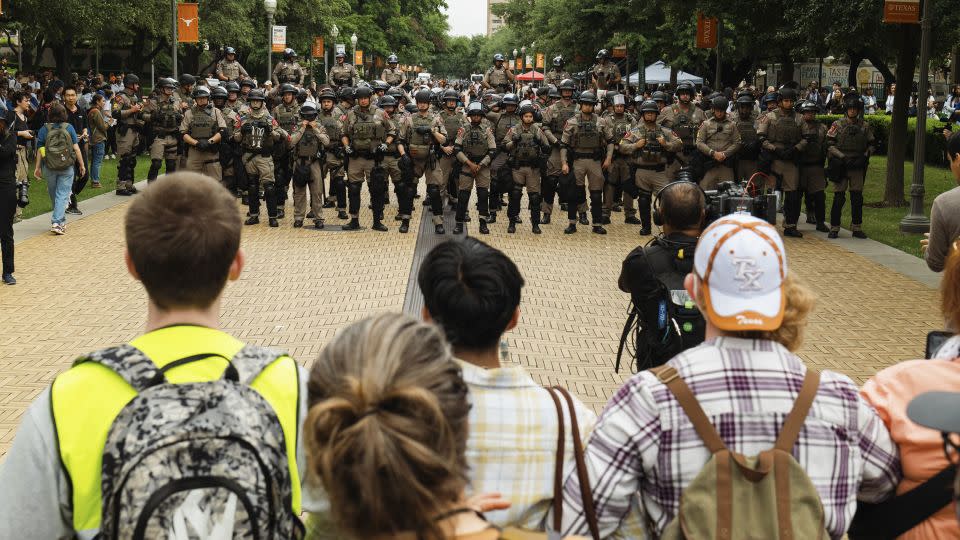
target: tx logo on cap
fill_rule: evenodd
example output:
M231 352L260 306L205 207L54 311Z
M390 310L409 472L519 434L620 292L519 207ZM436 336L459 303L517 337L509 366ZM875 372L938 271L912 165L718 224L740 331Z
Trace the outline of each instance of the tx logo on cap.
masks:
M742 291L762 291L759 281L763 275L763 271L757 269L757 262L755 258L751 257L734 257L731 262L736 266L736 272L734 279L740 284L738 288Z

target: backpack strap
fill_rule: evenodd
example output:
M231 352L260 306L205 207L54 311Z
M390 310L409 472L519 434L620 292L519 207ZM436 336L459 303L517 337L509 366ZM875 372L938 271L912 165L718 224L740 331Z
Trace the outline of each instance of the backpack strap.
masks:
M552 503L554 512L553 523L553 530L559 533L562 529L563 500L562 496L563 478L563 471L565 443L565 426L560 398L556 394L554 389L550 387L544 388L548 393L554 402L558 418L558 437L555 463L554 486L554 497Z
M258 375L267 367L281 357L286 356L286 353L274 349L248 344L234 355L224 373L224 378L249 386Z
M819 387L820 375L819 371L808 368L797 398L791 411L787 417L775 444L775 448L789 454L798 439L799 433L804 423Z
M561 394L567 402L570 418L576 469L579 480L584 516L593 539L600 540L599 526L588 473L585 462L583 445L581 440L576 411L572 397L566 389L560 386L554 386L553 389Z
M725 450L726 446L722 440L690 389L674 367L665 365L650 370L672 393L691 422L695 430L712 454Z
M89 354L76 360L73 365L76 366L88 362L94 362L110 369L122 378L139 393L153 386L165 382L165 378L162 372L153 361L137 348L129 344L125 344L120 346L103 349Z

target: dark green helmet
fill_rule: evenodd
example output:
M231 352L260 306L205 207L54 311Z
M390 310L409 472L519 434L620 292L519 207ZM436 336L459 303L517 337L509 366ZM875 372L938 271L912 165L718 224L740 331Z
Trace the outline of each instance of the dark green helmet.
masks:
M586 91L581 93L578 99L578 103L582 104L586 104L597 105L597 98L594 92Z
M659 113L659 107L656 101L649 99L644 101L640 104L639 111L642 113L651 112L655 113Z

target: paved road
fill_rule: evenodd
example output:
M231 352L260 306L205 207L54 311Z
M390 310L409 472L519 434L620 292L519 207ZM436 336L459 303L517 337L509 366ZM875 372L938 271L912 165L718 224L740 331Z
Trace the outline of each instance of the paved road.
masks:
M17 286L0 290L0 456L7 450L25 407L80 353L126 341L141 332L145 321L145 301L140 287L126 274L122 260L124 203L71 224L67 237L37 236L17 244ZM225 329L250 342L284 348L307 366L340 327L376 311L403 309L417 236L397 234L393 221L390 233L293 230L287 218L277 230L262 226L245 228L243 242L248 262L242 280L229 286L221 309ZM614 375L613 365L628 298L615 287L622 257L641 241L634 227L615 223L607 236L592 235L586 227L574 236L564 236L560 222L544 227L546 233L534 238L525 222L517 235L507 235L505 223L497 223L486 240L515 258L526 280L519 327L508 335L510 361L525 365L542 384L564 384L598 410L628 374ZM886 365L922 355L925 333L940 326L936 290L811 235L786 241L791 266L820 297L801 354L812 366L843 371L860 383ZM411 230L419 230L417 217Z

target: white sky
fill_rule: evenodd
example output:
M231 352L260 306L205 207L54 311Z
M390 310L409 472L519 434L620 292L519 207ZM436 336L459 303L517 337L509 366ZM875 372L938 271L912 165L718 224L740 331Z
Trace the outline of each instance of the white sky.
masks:
M486 30L486 0L447 0L448 8L444 10L447 14L450 27L450 34L456 36L468 36L476 34L485 34Z

